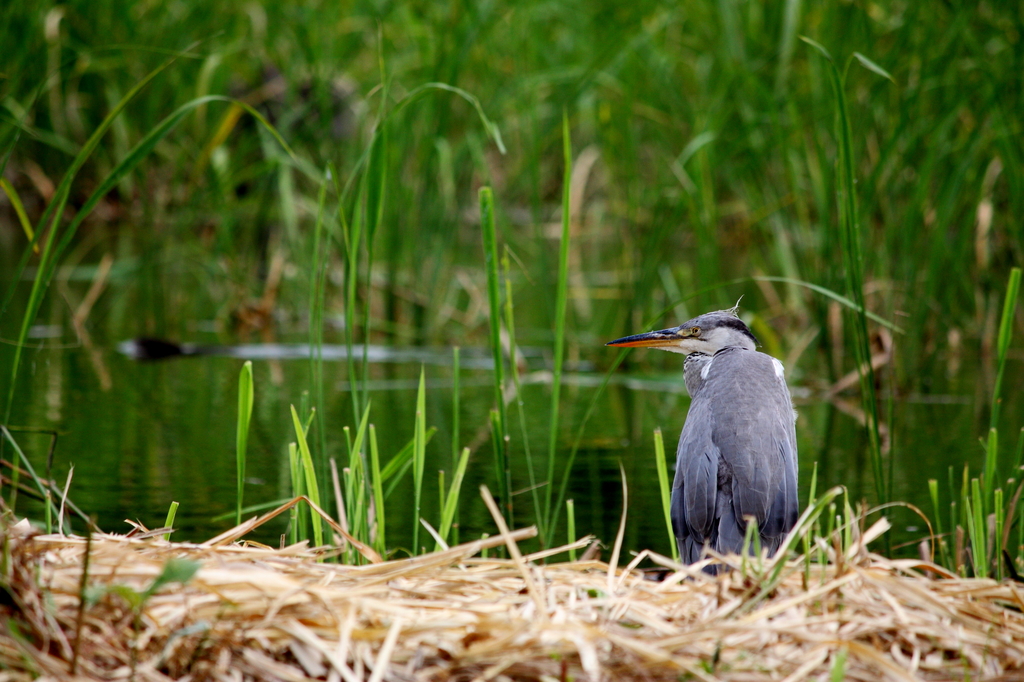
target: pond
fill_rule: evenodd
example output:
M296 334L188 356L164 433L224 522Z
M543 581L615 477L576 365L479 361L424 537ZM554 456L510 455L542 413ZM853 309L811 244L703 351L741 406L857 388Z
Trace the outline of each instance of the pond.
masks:
M141 333L135 316L108 314L93 339L78 341L61 304L55 302L43 316L52 321L33 327L10 424L58 433L50 474L62 487L73 465L70 498L105 530L125 533L133 519L150 528L161 527L170 502L179 501L175 539L201 541L233 525L235 494L235 442L238 375L245 358L253 359L255 400L249 443L245 503L255 505L290 497L287 444L295 440L289 407L307 404L311 366L303 324L282 321L273 344L226 345L207 354L154 361L135 360L117 346ZM615 373L603 392L600 384L616 353L588 333L574 337L562 391L562 416L557 449L559 469L568 457L587 410L596 395L593 413L583 427L567 496L575 502L577 535L592 533L611 546L622 512L621 466L628 484L625 548L670 552L659 494L652 432L661 427L671 461L689 402L682 381L682 357L672 356L655 366L640 359ZM438 428L428 446L422 515L435 526L439 514L438 469L451 481L453 447L473 449L462 491L458 533L463 540L496 531L478 492L481 483L494 488L491 442L487 424L494 397L488 349L469 344L460 351L458 434L453 434L453 375L451 347L373 346L368 376L371 414L384 462L412 439L418 378L422 368L426 383L426 425ZM882 414L891 447L892 499L911 503L932 516L927 479L938 478L945 493L951 466L958 486L965 461L977 472L983 460L977 437L985 432L991 377L980 357L965 350L956 368L945 358L934 357L927 393L882 392ZM807 354L788 372L799 416L800 496L805 501L815 464L819 488L845 484L853 500L875 500L866 436L857 416L860 404L854 390L831 398L814 377L817 361ZM523 347L522 418L513 400L508 411L516 527L534 522L520 418L527 431L534 471L545 472L550 396L550 350L540 345ZM355 424L341 334L328 327L324 368L326 441L329 455L347 462L344 428ZM408 473L387 498L389 548L411 546L412 482ZM907 508L894 509L893 544L910 543L928 532L922 519ZM47 433L14 432L38 472L45 473L51 438ZM211 322L193 321L189 338L174 340L213 345L224 341ZM251 536L277 546L287 521L283 515ZM1004 386L1018 386L1023 378L1019 357L1010 361ZM1022 415L1018 391L1009 391L1003 415ZM22 497L18 511L42 518L41 505ZM6 380L13 347L1 345L0 360ZM113 281L106 296L118 301L120 288L134 285ZM532 329L520 338L544 338L544 330ZM565 538L564 517L558 535Z

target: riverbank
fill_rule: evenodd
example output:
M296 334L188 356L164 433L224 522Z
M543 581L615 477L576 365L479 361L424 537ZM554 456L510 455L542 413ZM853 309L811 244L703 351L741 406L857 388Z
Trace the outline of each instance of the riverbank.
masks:
M888 560L867 550L867 542L886 528L881 520L845 553L822 566L797 559L782 563L747 561L717 579L644 551L625 567L592 559L544 565L544 560L567 548L507 560L480 556L533 535L529 528L413 558L353 567L317 561L318 554L301 545L279 549L235 544L165 542L160 535L137 537L97 534L91 539L9 530L8 596L0 607L0 680L63 678L118 680L216 679L339 680L635 680L862 679L1005 679L1024 670L1024 588L1012 582L956 578L934 565L916 560ZM668 569L659 583L635 568L643 559Z

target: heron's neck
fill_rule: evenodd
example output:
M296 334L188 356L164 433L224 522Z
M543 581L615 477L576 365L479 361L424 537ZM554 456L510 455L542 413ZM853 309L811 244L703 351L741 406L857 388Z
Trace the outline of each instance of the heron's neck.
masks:
M712 359L711 355L700 352L695 352L687 355L684 362L684 379L689 395L693 398L703 385L704 379L702 375L702 371Z

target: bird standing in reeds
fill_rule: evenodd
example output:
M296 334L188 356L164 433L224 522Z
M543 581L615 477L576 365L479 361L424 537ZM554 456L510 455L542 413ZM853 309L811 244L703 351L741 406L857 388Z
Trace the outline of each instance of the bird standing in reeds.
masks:
M734 308L702 314L677 327L625 337L605 344L617 347L649 347L685 354L684 379L692 401L679 441L671 501L671 517L682 560L693 564L701 559L706 547L720 554L743 553L749 519L756 522L761 547L773 555L798 517L795 416L781 361L756 350L758 341Z

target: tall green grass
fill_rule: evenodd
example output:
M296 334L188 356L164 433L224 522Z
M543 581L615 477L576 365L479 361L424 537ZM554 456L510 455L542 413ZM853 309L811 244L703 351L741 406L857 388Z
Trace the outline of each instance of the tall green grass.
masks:
M494 365L493 371L494 405L491 412L492 436L492 445L494 453L494 468L498 481L499 507L507 523L513 519L511 493L511 473L508 457L507 415L504 394L505 387L504 372L505 364L501 341L501 321L503 308L500 303L498 264L498 253L493 192L490 187L482 187L479 192L484 261L487 280L487 297L489 308L490 347Z
M309 300L308 304L310 359L310 383L314 404L322 410L326 404L325 378L323 357L324 319L326 284L329 266L327 237L324 224L326 216L328 188L337 172L328 164L318 193L316 219L313 229L310 259L311 267ZM321 478L326 474L327 440L327 429L322 425L316 430L319 435L318 444ZM351 357L351 344L348 349Z
M458 207L471 202L482 143L470 126L471 108L434 96L421 107L395 112L384 142L369 143L383 111L416 83L439 79L472 92L518 136L499 192L503 203L539 211L562 164L556 140L564 107L577 123L578 148L599 139L607 182L623 259L637 269L636 291L625 292L640 321L653 313L665 268L685 289L708 274L750 267L835 284L822 274L836 254L823 228L831 222L832 126L828 69L794 46L800 32L819 38L833 54L893 55L884 66L901 85L887 89L853 75L851 109L863 113L852 148L865 226L923 226L930 207L936 210L926 229L868 229L864 253L880 255L864 275L920 283L942 311L969 311L974 301L966 283L985 269L973 262L971 229L952 229L972 215L985 166L998 155L1004 167L994 190L998 242L1020 236L1019 228L999 220L1020 208L1020 146L1014 133L1012 61L986 58L982 45L1009 55L1001 27L1011 10L997 6L989 17L951 6L930 13L914 5L871 14L855 6L785 3L775 8L737 7L723 14L718 3L698 2L683 8L644 2L626 7L598 1L581 11L559 3L498 4L453 17L442 4L414 16L399 9L266 6L254 15L229 7L190 12L184 19L162 8L141 19L118 0L106 0L88 14L69 5L54 44L44 38L45 7L11 8L5 32L7 103L0 142L19 137L12 164L31 157L56 178L85 131L92 131L114 93L128 93L157 53L203 38L129 110L111 144L96 149L86 172L95 176L116 165L122 152L160 121L162 103L227 91L233 80L256 92L265 61L281 71L286 93L273 103L276 123L311 167L351 170L367 148L386 148L387 154L368 153L371 176L388 179L383 203L371 196L381 181L369 183L367 198L382 211L374 258L390 272L444 291L451 285L451 270L442 266L465 241L446 228ZM185 195L218 218L264 211L271 220L290 206L298 217L316 192L299 173L290 191L296 200L261 210L259 191L221 201L192 182ZM225 187L281 171L261 158L259 134L237 123L226 140ZM185 150L207 147L221 114L208 104L166 149L170 167L191 165ZM333 137L329 126L342 103L331 99L331 78L344 70L366 103L347 138ZM722 225L736 220L755 245L732 263ZM923 300L913 300L907 326L929 334L938 329ZM422 306L421 320L435 319L442 302L392 299L391 306L403 316ZM224 247L247 248L260 222L236 220ZM689 143L708 132L715 137L682 164L684 176L671 168ZM702 259L687 258L694 246L679 225L701 224ZM792 300L823 323L819 306ZM272 41L259 25L275 25L281 32ZM557 267L538 279L555 287ZM174 233L188 236L187 218L182 218ZM905 374L913 382L919 352ZM449 331L422 330L437 341ZM932 233L952 233L952 240L932 239ZM121 178L139 185L137 170ZM39 113L19 122L38 101ZM934 88L930 84L951 82L958 88ZM108 45L149 45L108 50ZM76 129L74 102L83 121ZM751 74L749 64L768 65Z
M835 102L835 136L838 149L836 165L836 191L841 249L847 293L853 301L856 307L850 316L854 329L853 351L856 368L860 378L861 400L864 410L877 500L883 504L889 501L891 484L887 477L884 465L879 424L879 413L875 389L875 374L873 366L864 289L865 263L862 230L859 217L852 129L846 94L846 83L850 65L855 61L892 82L892 77L882 68L860 53L855 52L847 61L842 74L827 49L815 41L805 37L800 37L825 57Z
M558 507L553 508L555 469L559 431L560 401L566 334L566 311L568 296L568 278L571 220L570 208L572 169L572 149L568 114L563 110L562 125L563 174L562 179L561 227L559 246L558 275L555 302L552 387L548 439L548 453L544 508L541 541L550 542L553 532L552 514ZM567 467L565 476L571 471Z
M988 433L980 442L985 454L981 476L972 476L970 467L965 463L959 488L954 487L954 472L950 469L948 487L948 529L943 521L946 511L941 506L938 479L929 479L929 490L939 543L939 558L945 566L963 575L970 574L980 577L1004 577L1007 572L1006 562L1010 563L1013 570L1024 569L1024 507L1020 500L1024 487L1024 472L1021 468L1024 445L1024 425L1020 429L1010 468L1000 462L999 438L1001 406L1004 398L1002 383L1017 310L1017 303L1021 282L1021 268L1012 268L1007 285L998 331ZM1015 539L1010 537L1015 525L1017 530Z
M0 315L0 336L15 342L7 357L4 424L37 415L42 393L31 380L29 331L46 317L66 315L51 288L63 264L94 262L98 250L115 251L129 273L90 323L101 345L144 331L186 337L194 320L214 319L230 341L232 301L250 295L269 257L278 253L310 280L308 289L285 277L278 310L309 310L310 406L317 410L307 444L326 501L330 455L341 450L344 421L357 433L370 398L364 341L491 347L495 363L493 466L471 452L465 477L492 479L504 515L535 461L524 451L538 452L533 512L517 506L515 521L540 523L545 544L555 541L580 449L594 449L586 425L605 390L563 388L568 358L594 361L602 371L620 362L593 351L601 340L637 331L682 293L701 309L726 303L725 276L752 275L729 287L765 312L784 352L817 329L794 374L800 383L822 384L858 367L876 501L889 500L896 481L920 466L917 452L880 457L878 383L903 396L932 389L960 393L939 367L954 328L975 344L1024 242L1019 76L1005 28L1016 20L1013 7L891 6L711 3L494 3L455 13L441 2L415 14L400 6L278 5L177 10L159 5L142 16L122 0L102 0L88 8L67 3L56 33L45 34L46 5L11 5L0 28L6 59L0 89L0 167L16 255L0 255L9 274ZM993 403L982 452L964 451L974 474L936 488L946 532L987 526L1000 488L1008 508L1016 491L1002 484L1020 457L1000 403ZM384 424L375 413L347 467L361 471L362 527L385 549L384 519L399 512L391 493L408 490L415 466L426 482L439 449L373 452L374 436L419 426ZM555 370L550 404L524 406L547 413L546 429L512 437L502 391L515 376L500 345L502 320L519 344L545 346ZM339 338L350 345L348 420L326 412L332 376L316 354L321 344ZM879 319L902 327L897 364L881 378L870 374L868 336ZM455 389L443 511L462 460L460 430L486 422ZM580 192L579 239L568 239L572 147L598 149L598 161ZM850 70L794 46L807 33L835 56L863 51L878 60ZM812 288L843 292L857 311L833 330L827 301ZM584 287L570 324L566 272L578 257ZM504 301L498 264L506 246L522 266L506 272ZM632 361L676 372L678 359L667 355ZM99 207L124 218L116 231L95 219ZM487 292L490 319L475 314L476 286ZM53 195L40 201L39 175L53 179ZM1012 357L1008 332L996 342L998 358ZM999 369L996 394L1015 397ZM420 483L420 515L435 518ZM999 542L1023 525L1006 518Z
M509 370L515 395L514 399L520 428L520 438L530 494L533 502L534 518L538 520L544 519L538 487L547 491L551 489L547 481L538 482L534 468L523 390L517 358L518 353L514 309L514 298L511 277L511 263L507 246L502 261L502 269L504 273L504 327L508 343L510 359ZM540 530L541 545L545 545L547 539L543 530Z

